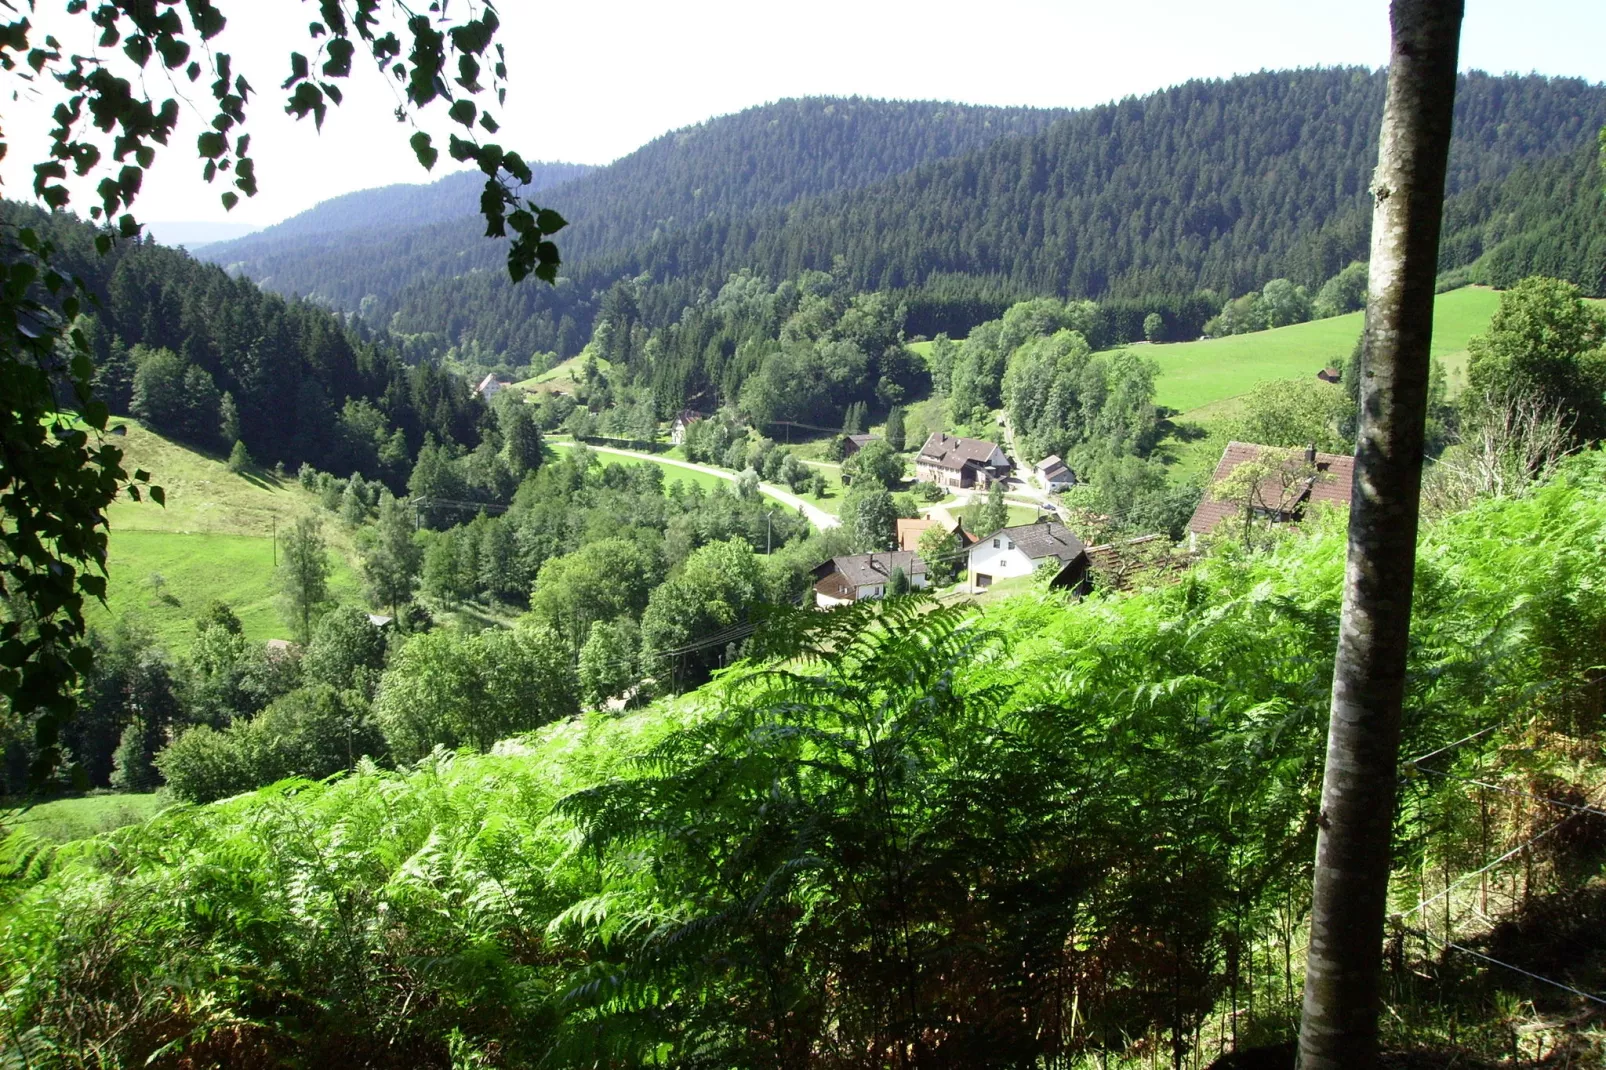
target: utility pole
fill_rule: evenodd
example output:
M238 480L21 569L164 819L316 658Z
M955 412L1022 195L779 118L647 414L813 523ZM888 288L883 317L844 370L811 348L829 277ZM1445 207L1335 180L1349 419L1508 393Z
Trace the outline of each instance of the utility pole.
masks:
M272 558L275 569L277 565L276 544L277 519L276 515L272 519L273 528L272 529Z
M772 517L775 510L772 509L765 512L766 522L766 555L771 555L772 533Z

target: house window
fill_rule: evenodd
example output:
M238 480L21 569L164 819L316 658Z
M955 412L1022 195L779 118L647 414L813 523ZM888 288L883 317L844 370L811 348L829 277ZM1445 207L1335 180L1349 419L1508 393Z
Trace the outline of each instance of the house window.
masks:
M992 540L992 548L1000 548L1000 540L996 538Z
M1015 547L1012 541L1008 541L1006 548L1012 551Z

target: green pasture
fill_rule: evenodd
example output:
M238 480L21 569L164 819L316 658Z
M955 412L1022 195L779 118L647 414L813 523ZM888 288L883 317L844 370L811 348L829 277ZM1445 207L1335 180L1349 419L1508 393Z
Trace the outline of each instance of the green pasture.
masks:
M87 838L148 819L173 801L160 793L108 794L59 799L34 805L0 809L0 830L21 829L50 840L65 842Z
M194 633L194 620L213 598L231 604L251 641L290 637L274 602L273 579L276 543L300 516L319 515L333 554L332 592L337 600L363 603L348 530L291 477L279 479L269 472L232 473L221 459L175 444L129 420L116 420L127 432L111 439L125 451L124 468L146 470L165 493L166 505L123 499L109 507L108 594L106 607L92 602L86 614L92 625L103 628L118 620L135 616L175 653L185 652Z
M228 603L241 620L244 635L254 643L292 635L280 616L273 586L275 552L273 536L189 533L142 530L119 531L114 528L109 542L107 606L91 603L86 614L90 624L104 629L117 620L136 618L151 631L169 651L186 652L194 632L194 622L213 598ZM332 552L331 592L336 601L365 604L357 575L341 554Z
M617 463L637 463L654 465L664 471L665 486L677 481L699 486L707 490L731 486L731 481L720 477L682 467L645 454L630 453L629 457L597 450L595 455L602 464ZM546 444L551 448L560 449L572 448L575 444L570 441L550 441Z
M1184 414L1187 419L1200 422L1221 413L1208 408L1250 392L1258 384L1267 380L1312 377L1323 368L1342 364L1352 350L1362 328L1363 313L1359 312L1255 333L1191 342L1136 347L1161 366L1155 402ZM1482 287L1466 287L1437 296L1432 355L1444 363L1453 393L1465 383L1467 343L1485 330L1499 302L1498 292Z

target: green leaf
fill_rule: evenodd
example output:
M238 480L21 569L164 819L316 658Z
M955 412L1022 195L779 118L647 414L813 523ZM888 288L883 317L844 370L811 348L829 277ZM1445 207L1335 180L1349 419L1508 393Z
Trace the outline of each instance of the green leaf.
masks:
M162 487L153 485L148 488L148 492L150 499L160 506L165 507L165 493Z
M197 151L200 156L207 159L215 159L224 155L227 151L227 140L222 133L214 131L206 131L199 135L197 141Z
M539 210L536 215L536 225L544 234L553 234L567 226L567 221L556 211L548 208Z
M431 171L438 158L438 150L432 147L430 135L422 131L418 131L411 136L410 143L420 164L427 170Z
M477 115L477 109L473 102L466 100L459 100L452 105L448 112L449 117L466 127L471 127Z
M282 84L281 88L288 89L307 78L309 73L309 66L307 58L299 53L292 53L290 58L291 66L291 76Z

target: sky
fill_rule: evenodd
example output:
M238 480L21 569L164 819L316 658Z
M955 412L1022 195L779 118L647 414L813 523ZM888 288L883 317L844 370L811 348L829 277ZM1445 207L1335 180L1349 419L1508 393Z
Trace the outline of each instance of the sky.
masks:
M509 53L510 91L498 140L530 159L605 164L667 131L781 98L805 95L845 95L1055 107L1089 106L1202 77L1225 77L1265 69L1341 65L1384 66L1388 55L1387 0L1019 0L895 2L884 0L812 0L807 5L703 0L669 4L631 0L500 0L501 40ZM226 186L207 187L192 148L205 120L188 109L180 132L146 179L135 212L142 220L272 224L338 194L390 183L431 181L406 146L411 129L395 123L393 90L360 56L343 106L332 111L321 132L284 114L278 85L288 72L288 53L306 49L306 25L317 13L310 0L220 0L231 23L216 44L260 92L248 117L261 192L226 214L217 197ZM1606 1L1591 0L1467 0L1461 52L1462 69L1575 76L1606 83ZM0 169L4 195L23 198L31 191L31 164L45 156L53 97L13 100L0 116L9 149ZM39 0L36 25L86 49L80 18L64 15L65 0ZM442 144L450 122L438 114L424 123ZM73 203L87 210L90 186ZM210 100L202 81L196 103Z

